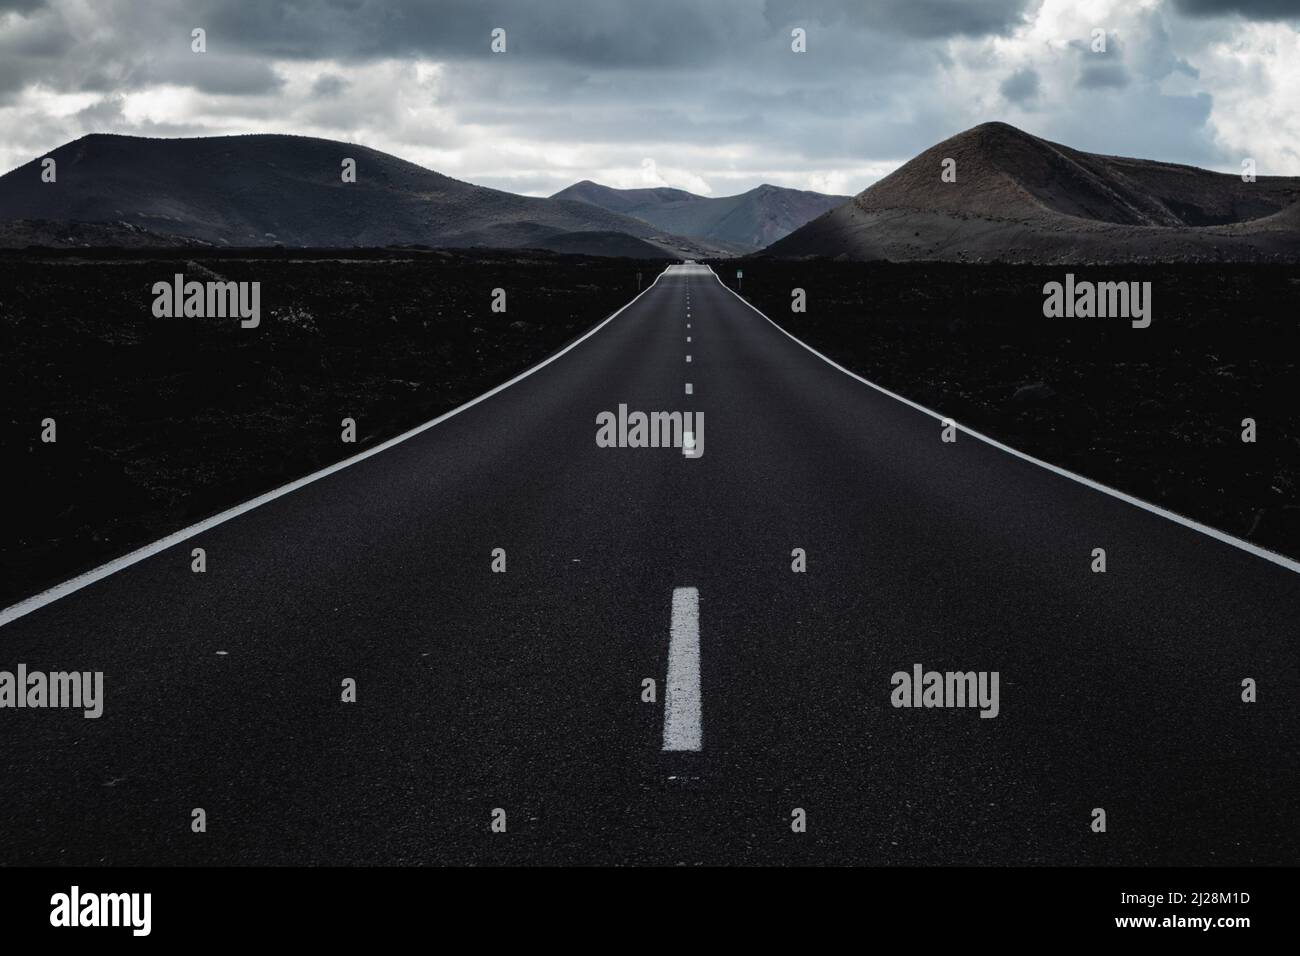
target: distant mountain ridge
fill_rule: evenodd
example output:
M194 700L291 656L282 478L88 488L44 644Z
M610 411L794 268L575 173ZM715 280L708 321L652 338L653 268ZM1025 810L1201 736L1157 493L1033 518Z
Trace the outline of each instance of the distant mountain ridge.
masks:
M668 187L658 187L619 189L602 185L589 180L583 180L552 195L551 199L582 201L620 214L632 214L632 210L674 202L699 200L705 198L684 190Z
M668 187L629 189L616 189L585 180L554 194L553 199L582 201L619 214L639 218L668 232L706 241L736 244L752 251L765 247L830 209L849 201L851 197L831 195L764 184L736 196L711 198Z
M620 215L587 203L521 196L459 181L385 153L355 144L308 137L269 134L167 139L92 133L46 154L56 161L56 182L41 182L40 157L0 177L0 221L60 223L126 223L145 233L229 246L298 246L327 247L406 245L550 248L551 243L594 251L606 242L666 258L726 255L734 251L725 245L677 237L639 219ZM356 183L344 183L340 176L344 157L356 160Z
M1034 262L1141 261L1294 261L1300 254L1300 177L1264 177L1248 184L1239 177L1171 163L1087 153L1041 139L1004 123L985 123L935 145L839 207L806 224L765 251L772 256L839 256L856 259L923 260L990 260ZM944 159L956 160L956 182L943 182L941 174Z

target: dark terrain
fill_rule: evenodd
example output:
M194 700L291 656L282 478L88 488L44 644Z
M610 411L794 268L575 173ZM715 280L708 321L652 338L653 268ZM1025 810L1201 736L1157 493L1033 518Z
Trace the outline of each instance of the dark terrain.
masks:
M7 663L104 672L103 718L29 708L7 712L0 758L0 836L9 865L869 865L1276 866L1300 861L1294 799L1300 785L1300 660L1294 651L1300 575L971 438L944 445L935 419L837 372L755 313L697 264L670 270L606 326L527 378L410 439L173 544L2 625ZM593 414L625 404L642 409L692 409L708 418L707 452L693 461L676 448L607 448L594 441ZM1002 681L996 720L967 707L895 708L891 674L918 667L996 672ZM1170 424L1187 395L1158 311L1151 335L1165 394L1149 415ZM959 272L901 269L895 281L864 269L883 297L960 282ZM411 335L382 336L372 324L340 361L373 351L380 369L397 362ZM328 389L292 406L330 444L337 426ZM1015 307L1025 272L987 272L988 302ZM896 346L944 351L946 329L918 321ZM696 749L666 749L672 713L697 721ZM389 265L370 279L416 296L420 285ZM1205 395L1205 408L1236 409L1235 389ZM679 587L698 595L696 620L677 612ZM1102 545L1111 558L1105 575L1089 569L1090 549ZM156 401L122 413L139 431ZM807 548L807 572L792 574L792 548ZM1258 701L1242 700L1242 678L1259 678ZM509 573L493 572L489 553L509 551ZM245 445L265 458L281 451L258 437ZM205 573L191 571L192 546L208 553ZM1096 807L1107 812L1107 833L1089 827ZM807 811L807 832L792 830L793 808ZM261 354L264 377L288 357ZM204 808L207 831L191 829L192 809ZM509 817L505 833L490 828L496 808ZM1089 431L1071 426L1064 437L1087 444ZM340 696L345 679L356 680L356 702ZM1186 886L1224 889L1227 875ZM669 691L646 700L647 677ZM1071 358L1079 343L1050 349Z
M555 194L550 198L585 202L613 212L641 219L667 232L703 240L737 245L738 251L751 252L767 246L825 212L849 201L851 197L825 194L764 184L739 195L720 197L706 197L671 188L616 189L585 180Z
M337 252L98 251L0 255L6 461L23 497L2 547L7 567L0 602L8 603L398 433L474 397L532 364L625 303L663 267L660 262L515 253L380 250ZM1042 283L1063 278L1061 268L745 261L745 295L789 331L867 378L1029 453L1279 552L1300 556L1300 427L1294 389L1297 373L1294 309L1300 269L1277 267L1133 267L1110 277L1152 280L1155 316L1151 328L1137 331L1121 320L1043 318ZM248 331L229 319L153 319L150 285L177 272L263 282L262 326ZM339 442L339 421L348 416L359 422L356 445ZM807 289L809 313L790 313L790 288ZM1259 421L1258 443L1239 441L1244 416ZM58 443L39 442L40 421L57 419ZM508 312L489 311L490 290L507 289ZM734 286L734 265L718 271Z
M0 351L5 357L2 397L4 465L19 497L11 505L0 550L6 570L0 589L1 607L191 523L358 451L455 407L528 367L619 307L656 276L663 263L522 253L371 250L347 254L315 252L100 252L94 253L0 254ZM150 286L178 271L197 278L262 281L261 326L246 330L234 319L155 319ZM357 420L357 443L340 442L340 421L347 416ZM57 420L57 443L40 442L40 422L48 416ZM507 312L490 311L491 289L507 290Z
M847 202L774 243L765 252L780 257L816 256L895 261L994 261L1011 263L1156 262L1208 261L1293 262L1300 254L1300 178L1260 175L1249 184L1238 176L1150 160L1091 154L1044 140L1003 123L986 123L936 144ZM943 160L956 161L956 182L942 181Z
M1067 268L945 264L864 264L814 260L797 263L744 261L744 296L787 330L851 371L1025 452L1290 557L1300 557L1300 362L1295 303L1300 291L1300 266L1133 266L1105 270L1073 269L1078 279L1151 280L1154 318L1148 329L1133 329L1125 319L1048 319L1042 315L1043 283L1062 280ZM807 290L808 313L791 313L791 288ZM1241 420L1257 419L1257 443L1241 442ZM736 263L714 266L734 289Z
M414 244L445 247L535 248L625 256L632 239L652 253L667 257L732 254L732 246L674 236L642 220L613 213L587 203L521 196L460 181L391 155L356 144L302 136L258 135L163 139L93 133L49 152L56 163L56 182L41 182L41 156L0 177L0 244L12 247L65 245L63 223L99 223L219 246L368 247ZM343 158L356 160L356 182L342 182ZM606 253L599 243L612 237L616 245ZM137 244L128 237L97 244Z

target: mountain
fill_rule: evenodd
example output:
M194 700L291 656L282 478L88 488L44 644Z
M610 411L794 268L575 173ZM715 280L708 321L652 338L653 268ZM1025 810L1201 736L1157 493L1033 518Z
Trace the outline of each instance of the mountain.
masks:
M986 123L935 145L853 198L850 202L812 221L764 251L773 256L841 256L854 259L1002 261L1052 263L1124 261L1274 261L1300 258L1300 177L1261 177L1248 184L1238 175L1217 173L1190 166L1088 153L1044 140L1003 123ZM956 160L956 182L941 181L942 162Z
M587 180L583 180L553 195L551 199L582 201L619 214L636 215L637 208L649 208L671 202L689 202L706 198L683 190L667 187L620 189L609 187Z
M57 181L42 184L40 158L0 177L0 221L35 220L57 223L124 223L144 232L230 246L375 246L417 244L440 246L546 247L551 241L597 250L607 241L625 248L653 247L663 257L701 257L730 254L725 246L672 235L657 227L583 202L524 197L459 181L390 155L358 145L308 137L265 135L164 139L94 133L60 147L48 155L56 161ZM343 183L340 174L345 156L356 160L356 183ZM586 241L562 237L591 233Z
M629 258L670 259L681 258L678 254L671 252L661 245L621 232L583 231L551 234L528 243L529 247L563 253L589 255L620 256Z
M617 213L638 218L668 232L707 241L732 244L745 251L757 250L781 238L826 211L846 202L851 198L765 185L735 196L710 198L671 188L617 189L583 180L553 195L552 199L581 201Z

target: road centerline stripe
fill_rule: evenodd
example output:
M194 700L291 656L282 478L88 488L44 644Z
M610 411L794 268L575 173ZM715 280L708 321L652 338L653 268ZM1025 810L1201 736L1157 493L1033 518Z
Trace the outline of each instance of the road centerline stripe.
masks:
M669 652L665 688L665 707L662 750L667 751L698 751L702 749L702 707L700 677L699 623L699 589L692 587L681 587L673 589Z

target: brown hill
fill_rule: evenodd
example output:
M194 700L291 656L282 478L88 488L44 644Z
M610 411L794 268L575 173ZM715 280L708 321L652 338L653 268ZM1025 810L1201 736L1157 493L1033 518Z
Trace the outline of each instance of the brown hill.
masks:
M1237 175L1217 173L1183 165L1087 153L1043 140L1003 123L987 123L938 143L855 197L769 247L764 253L781 256L824 255L862 259L919 260L991 260L1036 262L1295 260L1300 254L1300 177L1262 177L1248 184ZM947 157L956 161L956 182L941 181L942 163Z

